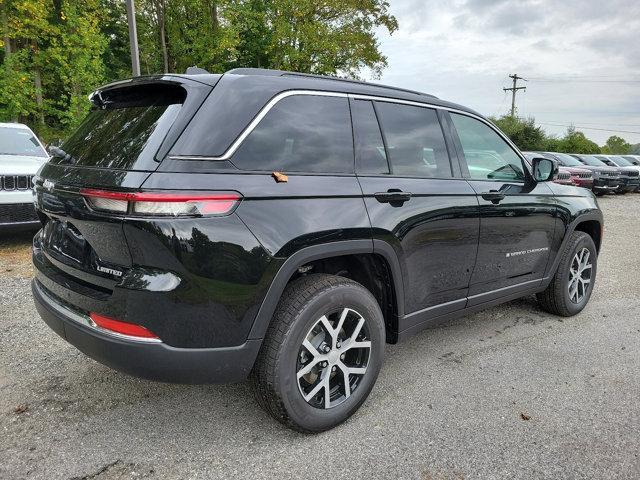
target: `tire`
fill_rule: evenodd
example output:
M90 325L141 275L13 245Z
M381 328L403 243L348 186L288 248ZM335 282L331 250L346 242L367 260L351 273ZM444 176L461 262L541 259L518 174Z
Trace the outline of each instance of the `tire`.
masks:
M542 292L537 295L538 302L545 311L556 315L568 317L576 314L583 310L590 298L596 278L597 268L597 251L592 238L584 232L578 231L572 233L560 260L557 271L548 287ZM577 292L570 291L571 286L570 281L572 277L571 269L576 267L576 256L586 249L589 253L588 262L592 267L584 269L581 278L589 276L589 282L585 288L583 283L582 290L576 283ZM581 289L584 294L580 299L579 296Z
M383 316L377 301L369 291L360 284L344 277L321 274L311 274L295 280L285 290L267 332L250 378L258 404L277 420L293 430L308 433L319 432L333 428L347 419L360 407L372 389L382 365L385 341L385 328ZM329 365L320 370L323 362L316 363L310 373L298 379L297 372L301 372L323 355L322 350L333 340L321 318L326 315L332 327L336 327L346 308L342 331L336 334L336 348L326 355ZM330 408L326 408L326 389L321 386L317 395L307 401L303 396L303 391L309 396L322 381L327 376L337 399L332 394L329 399ZM347 373L350 394L346 396L345 375L340 365L364 368L364 375ZM370 348L349 347L349 332L357 341L356 345L365 345L370 341ZM306 338L315 350L317 355L301 345ZM354 330L360 322L359 317L365 320L359 334ZM318 343L319 336L327 343ZM333 374L332 365L336 367ZM313 382L314 374L317 380Z

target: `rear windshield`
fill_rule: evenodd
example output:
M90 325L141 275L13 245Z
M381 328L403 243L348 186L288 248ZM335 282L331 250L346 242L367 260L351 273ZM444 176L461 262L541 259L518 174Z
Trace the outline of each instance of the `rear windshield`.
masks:
M153 159L167 132L175 120L186 97L186 92L180 86L148 85L143 88L139 86L122 88L116 91L106 92L93 99L95 105L73 135L58 148L51 148L54 163L67 163L71 165L128 170L154 167Z
M32 156L43 157L47 157L46 153L31 131L25 128L0 127L0 155Z

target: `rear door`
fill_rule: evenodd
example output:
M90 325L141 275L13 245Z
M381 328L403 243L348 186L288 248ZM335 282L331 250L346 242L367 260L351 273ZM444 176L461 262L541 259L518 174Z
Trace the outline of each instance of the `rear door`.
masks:
M404 302L406 315L400 326L401 330L413 327L429 318L464 308L469 282L477 251L479 221L478 216L478 204L473 190L465 180L456 177L458 170L451 164L448 145L436 109L415 105L360 99L351 99L356 149L356 167L373 230L373 238L391 245L399 259L404 281Z
M457 134L455 140L461 159L461 169L469 184L474 190L480 206L480 235L476 266L473 273L469 290L469 306L478 304L532 287L543 278L551 250L556 251L558 241L555 237L556 219L556 202L551 190L545 183L528 182L523 159L509 143L492 127L483 121L469 115L451 112L450 117Z

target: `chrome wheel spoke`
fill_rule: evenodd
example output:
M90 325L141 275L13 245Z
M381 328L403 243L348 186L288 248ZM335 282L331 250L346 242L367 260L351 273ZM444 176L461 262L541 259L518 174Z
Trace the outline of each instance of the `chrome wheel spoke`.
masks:
M360 375L364 375L367 369L366 367L347 367L348 372L349 374Z
M346 350L360 348L371 348L371 342L369 341L348 341L350 342L346 343L342 350Z
M343 375L343 381L345 398L348 398L351 394L350 379L349 374L350 376L348 369L344 368L344 367L343 363L340 368Z

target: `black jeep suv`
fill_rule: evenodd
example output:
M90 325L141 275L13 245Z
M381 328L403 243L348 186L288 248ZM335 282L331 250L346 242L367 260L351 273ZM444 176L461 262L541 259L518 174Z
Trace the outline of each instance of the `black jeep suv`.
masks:
M323 431L347 419L366 399L381 368L385 343L394 343L433 324L526 295L537 294L543 309L565 317L582 311L593 291L603 218L593 195L585 189L551 183L557 170L554 160L534 157L530 172L521 154L492 123L470 109L425 94L364 83L277 71L242 69L220 74L146 76L105 86L92 95L93 108L76 132L59 148L35 179L36 202L42 228L33 241L33 294L39 314L54 331L92 358L121 371L146 378L176 382L230 382L251 378L260 404L279 421L301 431Z

